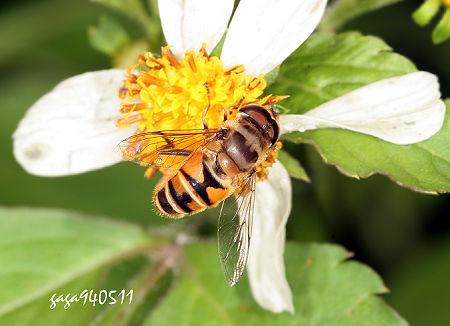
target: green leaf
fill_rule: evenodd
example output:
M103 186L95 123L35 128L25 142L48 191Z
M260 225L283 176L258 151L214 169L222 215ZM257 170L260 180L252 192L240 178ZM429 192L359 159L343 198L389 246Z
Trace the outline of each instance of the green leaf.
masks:
M278 83L272 86L270 91L275 94L290 94L291 97L282 102L292 113L303 113L327 101L360 87L378 80L408 73L416 70L413 64L405 58L392 52L386 44L377 38L363 36L358 33L344 33L339 35L315 34L281 66ZM448 118L442 130L431 138L420 143L404 146L395 145L367 135L340 129L322 129L285 135L285 139L297 142L313 143L327 163L335 165L344 174L357 178L365 178L375 173L385 174L401 185L421 192L434 193L449 191L450 185L450 153L448 146L450 139Z
M288 172L290 176L301 180L309 183L310 179L307 174L300 162L295 158L292 156L287 152L283 150L280 150L278 158L280 161L284 166Z
M381 8L401 1L403 0L363 0L365 1L357 0L336 0L328 7L319 26L319 30L330 31L336 30L349 21L359 16Z
M373 137L339 129L323 129L305 132L300 135L297 133L285 136L287 140L299 141L299 137L303 137L303 141L314 145L326 163L334 165L343 173L349 176L357 178L366 178L376 173L384 174L401 186L409 188L416 191L428 193L441 193L450 191L450 150L448 146L450 142L450 100L446 101L447 109L446 117L442 129L432 137L422 142L404 146L397 145L385 142Z
M288 278L293 294L296 313L292 315L288 313L276 314L262 310L254 301L250 294L247 281L243 279L236 287L231 288L227 286L219 266L216 245L194 244L184 248L185 256L179 281L173 290L150 316L145 325L206 325L210 326L221 325L319 325L333 326L358 325L407 325L378 295L387 291L381 280L372 270L357 262L344 262L350 256L342 247L315 244L305 245L288 245L286 256Z
M98 284L103 275L104 269L98 269L81 276L69 282L61 287L42 293L39 298L22 305L16 309L6 312L0 313L0 325L35 326L62 325L72 326L87 325L95 318L96 310L89 306L83 306L83 301L72 303L64 310L65 303L57 303L54 309L50 309L50 298L56 293L55 300L59 295L76 294L80 295L85 289L92 289L97 290ZM15 285L20 287L20 281Z
M161 259L158 263L152 263L148 264L148 260L146 261L147 265L143 268L133 278L128 275L119 275L127 281L126 289L134 289L132 304L121 304L107 305L104 310L100 313L90 325L95 326L105 326L112 325L116 326L135 325L141 325L143 321L151 310L159 303L161 297L165 296L174 279L173 272L168 270L171 266L165 263L167 256ZM129 261L125 261L115 267L116 270L129 269ZM111 289L118 289L117 285Z
M283 100L282 105L289 108L290 113L303 113L323 103L367 84L386 78L402 75L417 70L412 62L404 57L392 52L391 48L379 38L368 36L364 36L357 32L349 32L340 34L315 33L281 65L277 82L271 86L267 93L289 95L288 99Z
M434 29L432 33L432 39L435 44L438 44L443 42L449 38L450 38L450 7L447 7L443 16L436 27Z
M412 17L416 23L420 25L420 26L424 26L427 25L436 14L439 9L441 2L440 0L427 0L413 13Z
M149 18L141 0L91 0L91 1L99 3L103 5L111 8L118 11L132 19L144 25L149 23Z
M158 44L157 48L161 47L162 30L157 10L155 1L148 0L145 7L142 0L90 0L96 2L113 9L123 14L133 21L138 23L149 40L154 48L157 43Z
M92 47L105 54L109 56L112 56L118 52L119 52L122 47L129 42L129 38L126 32L120 24L115 20L111 17L103 14L100 18L98 27L89 27L88 32L89 40Z
M211 56L215 56L220 57L222 50L226 37L228 30L227 28L218 43L211 52L210 55Z
M153 242L142 230L131 225L103 220L86 218L79 215L60 210L28 209L12 209L0 208L0 215L0 289L0 325L12 325L2 320L24 320L40 310L49 309L50 293L82 293L77 291L84 288L92 289L99 279L101 270L113 262L149 245Z
M280 66L281 65L278 65L264 76L264 78L266 81L268 86L272 85L277 79L278 77Z

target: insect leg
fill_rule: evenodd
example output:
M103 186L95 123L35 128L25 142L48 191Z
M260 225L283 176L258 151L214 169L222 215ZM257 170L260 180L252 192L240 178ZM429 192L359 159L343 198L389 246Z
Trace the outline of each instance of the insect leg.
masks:
M224 112L224 121L227 121L228 120L228 116L231 110L234 109L238 109L241 105L245 98L245 96L244 95L236 106L231 106L225 109Z
M174 148L174 146L172 140L167 137L168 136L163 135L161 136L166 142L168 144L163 147L168 148Z
M207 91L208 100L208 104L206 108L205 109L202 120L203 126L204 129L208 129L207 121L206 119L206 115L209 109L210 105L210 91L207 83L204 83L204 85Z
M157 151L158 155L165 155L182 156L187 156L191 155L192 151L188 150L180 149L174 149L172 150L159 150Z

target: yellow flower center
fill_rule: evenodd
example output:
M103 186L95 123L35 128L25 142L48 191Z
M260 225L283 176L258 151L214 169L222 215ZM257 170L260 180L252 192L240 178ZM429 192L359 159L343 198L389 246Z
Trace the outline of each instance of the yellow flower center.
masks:
M139 56L137 65L133 66L128 69L124 85L119 92L120 98L130 100L121 104L120 111L123 117L117 121L118 127L123 128L138 124L138 133L166 130L183 130L203 128L202 120L206 107L210 104L206 117L208 128L219 128L223 123L225 109L232 107L240 107L228 112L228 118L234 117L239 108L250 103L255 103L266 107L283 99L284 97L270 95L259 99L267 85L262 74L256 78L248 75L243 74L245 70L242 65L235 66L228 69L224 69L222 62L217 56L208 57L204 45L197 54L195 51L188 51L182 60L176 60L170 51L170 47L162 48L162 58L156 58L150 53ZM148 171L147 176L154 174ZM147 160L144 165L150 165Z

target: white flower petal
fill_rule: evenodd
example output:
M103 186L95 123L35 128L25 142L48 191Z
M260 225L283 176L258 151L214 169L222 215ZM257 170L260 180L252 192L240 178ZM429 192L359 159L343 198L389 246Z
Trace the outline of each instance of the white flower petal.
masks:
M19 125L13 136L14 142L14 154L18 162L30 173L43 176L59 176L79 173L107 166L121 161L121 155L116 146L120 141L129 136L135 131L128 128L121 130L115 126L115 121L120 117L118 91L124 80L124 71L115 69L85 73L68 79L60 83L50 92L42 97L29 109Z
M218 42L219 42L225 31L234 6L234 0L159 0L158 4L164 35L169 46L172 46L171 51L176 57L181 58L187 50L199 50L204 42L206 45L206 49L209 54Z
M431 73L420 71L397 77L382 80L357 89L331 101L325 103L303 115L285 115L280 117L280 123L282 127L282 133L330 127L347 129L377 137L389 142L402 145L415 143L427 139L436 133L442 126L445 114L445 103L440 99L439 84L437 78Z
M255 300L264 308L273 312L289 311L293 314L294 310L291 291L286 278L284 264L285 228L291 208L291 184L289 176L285 168L280 162L276 162L270 169L268 180L256 184L256 193L252 235L248 263L248 275L251 288Z
M231 22L223 48L221 58L226 67L243 64L248 74L255 76L267 73L281 63L296 49L302 44L313 31L322 17L326 4L326 0L303 0L299 1L287 0L241 0Z

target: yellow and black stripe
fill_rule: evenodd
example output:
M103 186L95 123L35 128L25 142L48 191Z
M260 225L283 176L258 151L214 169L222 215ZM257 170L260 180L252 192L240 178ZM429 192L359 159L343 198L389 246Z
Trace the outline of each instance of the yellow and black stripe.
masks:
M203 160L203 156L201 151L193 154L182 168L160 189L155 194L154 200L157 206L162 213L173 217L181 217L191 213L196 213L205 209L221 201L230 195L230 191L223 186L216 180Z

